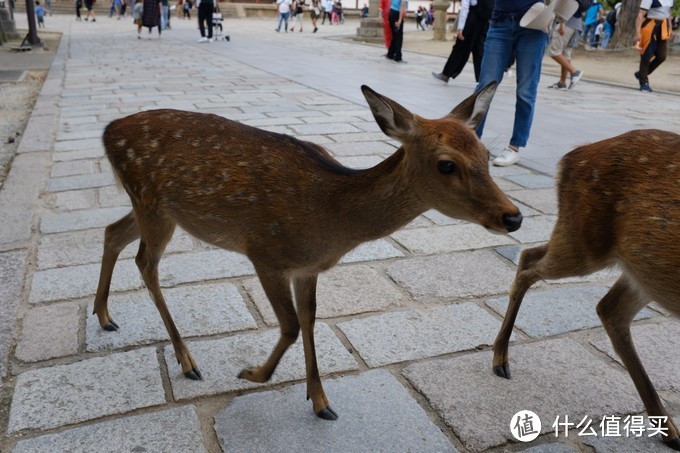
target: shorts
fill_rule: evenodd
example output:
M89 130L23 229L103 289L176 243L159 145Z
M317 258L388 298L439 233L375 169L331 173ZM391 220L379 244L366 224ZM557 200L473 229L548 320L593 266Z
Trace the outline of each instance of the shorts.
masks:
M549 45L549 55L552 57L560 55L564 55L566 58L571 59L572 51L572 47L569 47L568 45L575 31L574 29L565 25L564 28L564 33L562 36L558 31L558 27L555 28L553 32L552 38Z

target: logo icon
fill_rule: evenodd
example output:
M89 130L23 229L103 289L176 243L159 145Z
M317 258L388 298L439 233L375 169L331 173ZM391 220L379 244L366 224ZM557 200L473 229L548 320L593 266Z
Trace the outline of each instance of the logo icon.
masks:
M528 410L522 410L513 415L510 424L510 429L514 438L522 442L530 442L537 438L541 432L541 421L537 414Z

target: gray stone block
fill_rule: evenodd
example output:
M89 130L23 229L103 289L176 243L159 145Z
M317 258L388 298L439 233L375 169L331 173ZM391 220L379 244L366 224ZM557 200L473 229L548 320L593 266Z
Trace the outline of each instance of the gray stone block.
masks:
M279 329L272 329L262 332L237 335L216 340L187 342L188 347L197 363L204 379L200 381L193 381L186 378L177 364L173 348L169 345L165 349L165 357L175 400L181 400L239 390L262 387L263 385L236 378L242 369L263 365L279 338ZM315 330L315 343L320 375L358 369L357 363L328 326L323 323L317 323ZM300 337L282 358L271 379L266 385L270 385L304 378L306 375L302 341Z
M38 268L43 269L101 262L103 251L104 232L101 228L83 231L62 233L42 236L38 249ZM189 251L193 249L193 241L183 230L177 229L172 239L166 248L165 254ZM136 257L139 246L139 241L135 241L123 250L119 259L127 259Z
M505 179L509 180L524 187L528 189L537 189L554 188L554 182L553 178L544 175L536 174L521 174L519 175L511 175L505 176Z
M454 219L443 214L438 211L434 210L429 210L422 215L439 226L452 225L458 225L466 223L465 221Z
M56 153L89 150L97 150L103 157L104 153L103 143L101 137L94 138L77 140L65 140L57 141L54 145L54 150Z
M571 420L580 420L587 415L595 419L614 414L633 414L643 410L631 381L623 372L616 370L594 357L591 352L573 340L564 338L558 340L544 341L510 347L510 360L513 378L509 380L495 376L492 370L492 353L488 351L447 359L412 364L404 370L404 375L424 396L466 447L473 451L479 451L506 443L511 438L510 425L513 415L522 410L530 410L536 413L542 421L542 433L551 432L554 419L568 415Z
M21 141L17 149L17 153L38 152L49 151L52 145L53 136L56 129L56 117L51 115L46 116L33 114L29 119L23 132Z
M318 450L348 452L370 451L375 452L452 452L456 451L438 427L431 422L425 412L411 397L406 389L388 371L378 370L356 375L324 381L324 389L329 398L331 407L339 414L339 419L331 422L317 418L311 409L311 404L305 400L306 384L298 384L281 391L270 391L238 396L215 417L215 429L222 449L226 452L297 452ZM276 435L272 435L272 426L276 426Z
M534 216L525 218L520 229L508 234L522 243L529 243L546 242L549 240L556 221L557 220L556 216Z
M388 241L383 239L373 241L365 242L349 252L340 260L340 263L350 263L380 260L392 258L403 257L403 253Z
M233 252L218 250L211 250L202 252L174 254L163 257L159 265L159 279L162 286L169 287L191 282L249 275L254 275L254 268L246 256ZM29 298L31 303L79 298L94 295L97 287L101 264L88 264L63 268L49 269L36 272L33 276ZM142 287L142 280L134 260L119 260L114 270L111 286L111 292L134 290Z
M515 271L507 261L500 257L492 251L485 250L406 259L398 261L388 267L388 273L400 286L404 287L417 299L427 301L431 299L477 297L507 292L514 279Z
M631 329L632 340L642 363L657 391L669 390L676 392L680 391L680 366L677 360L669 358L669 352L680 350L680 322L676 319L670 319L663 322L640 325L634 325ZM609 338L605 332L601 332L591 343L596 347L620 363L622 363L619 357L614 351Z
M94 419L104 416L125 413L136 409L166 403L155 348L147 348L138 350L89 359L71 364L38 369L25 372L17 377L10 413L8 432L13 433L26 429L48 429Z
M480 226L472 224L455 225L418 229L406 229L395 232L390 236L395 240L414 253L428 255L504 245L516 243L513 239L506 235L501 235L490 233Z
M588 286L563 286L543 291L535 291L529 290L525 296L514 325L533 338L552 336L571 331L601 326L595 308L600 299L608 292L609 287L590 285ZM487 305L502 316L504 316L508 306L508 296L487 301ZM649 318L655 315L649 310L645 309L638 314L637 319Z
M371 316L337 324L367 364L371 367L377 367L399 362L421 359L459 351L472 349L481 345L491 345L500 327L500 321L474 303L463 303L428 309L414 309Z
M256 328L257 324L246 308L245 303L235 286L230 284L210 284L206 285L194 285L165 289L163 292L168 308L179 331L183 337L210 335ZM121 329L116 332L109 332L102 329L96 316L92 315L93 305L88 306L88 314L86 332L87 351L113 350L128 346L145 344L157 341L168 341L168 334L156 307L146 291L132 293L111 295L109 299L109 311Z
M118 220L130 212L130 208L126 207L115 207L111 208L102 208L83 210L53 214L44 214L41 219L40 226L41 233L55 233L105 227L110 224Z
M557 215L558 211L557 206L557 198L555 188L550 188L548 189L518 190L511 191L508 195L517 200L545 214Z
M649 434L645 430L640 437L636 437L635 434L626 435L625 431L619 436L601 436L601 431L597 437L584 437L582 441L586 445L594 448L597 453L667 453L672 450L661 441L660 435L655 435L649 438ZM680 424L680 420L675 418L676 426Z
M96 161L94 160L81 160L77 161L55 162L52 166L50 176L54 178L77 175L90 174L95 173Z
M57 304L44 307L31 308L24 317L22 333L17 345L15 355L20 360L26 362L33 362L76 354L79 348L79 336L80 320L78 304Z
M48 192L58 192L68 190L73 190L102 187L116 184L112 173L93 173L95 174L75 175L49 179L45 190Z
M407 304L408 297L387 281L383 275L374 269L362 265L337 267L319 276L317 290L317 318L331 318L367 312L378 311L391 307ZM244 282L244 286L260 312L265 322L269 325L276 325L278 322L270 303L265 294L258 279L249 279Z
M78 190L76 191L69 191L52 193L48 193L43 196L43 199L46 207L53 210L62 211L67 211L88 209L92 209L96 207L96 195L94 190Z
M15 323L17 314L21 301L21 295L24 284L25 273L28 262L28 254L27 250L8 251L0 254L0 366L0 378L5 378L8 374L8 356L14 340Z
M581 451L575 448L564 444L552 442L534 446L525 450L521 450L522 453L576 453Z
M11 453L32 453L39 452L62 453L92 453L96 452L117 453L135 453L206 452L200 425L194 406L190 405L160 411L127 417L76 428L58 433L19 441Z

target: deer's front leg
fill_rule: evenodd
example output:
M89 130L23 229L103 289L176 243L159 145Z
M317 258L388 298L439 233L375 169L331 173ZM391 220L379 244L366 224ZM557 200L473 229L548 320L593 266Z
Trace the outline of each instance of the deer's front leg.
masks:
M518 312L527 290L539 279L533 268L545 255L548 247L544 245L535 248L524 250L521 255L520 261L515 279L509 297L509 304L505 314L503 322L493 346L493 369L495 374L506 379L510 379L511 375L509 366L508 353L509 342Z
M338 417L337 413L331 408L322 386L319 374L315 351L314 336L314 331L316 308L316 291L317 275L312 277L296 278L294 284L298 313L298 317L302 333L306 367L307 393L307 398L312 400L314 412L321 418L329 420L336 420Z
M262 384L270 379L280 360L287 350L297 339L300 328L290 290L290 281L282 275L257 270L260 281L278 319L281 333L280 338L266 362L261 366L242 370L237 377Z

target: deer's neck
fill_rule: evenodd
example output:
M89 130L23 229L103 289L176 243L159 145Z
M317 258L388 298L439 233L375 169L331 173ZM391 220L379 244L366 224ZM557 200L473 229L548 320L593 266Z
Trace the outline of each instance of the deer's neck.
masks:
M417 198L413 193L412 185L408 183L408 172L403 149L400 149L386 160L374 167L355 174L351 176L351 183L334 187L335 194L334 198L338 201L336 208L348 234L348 239L361 242L380 238L391 233L408 223L427 209Z

